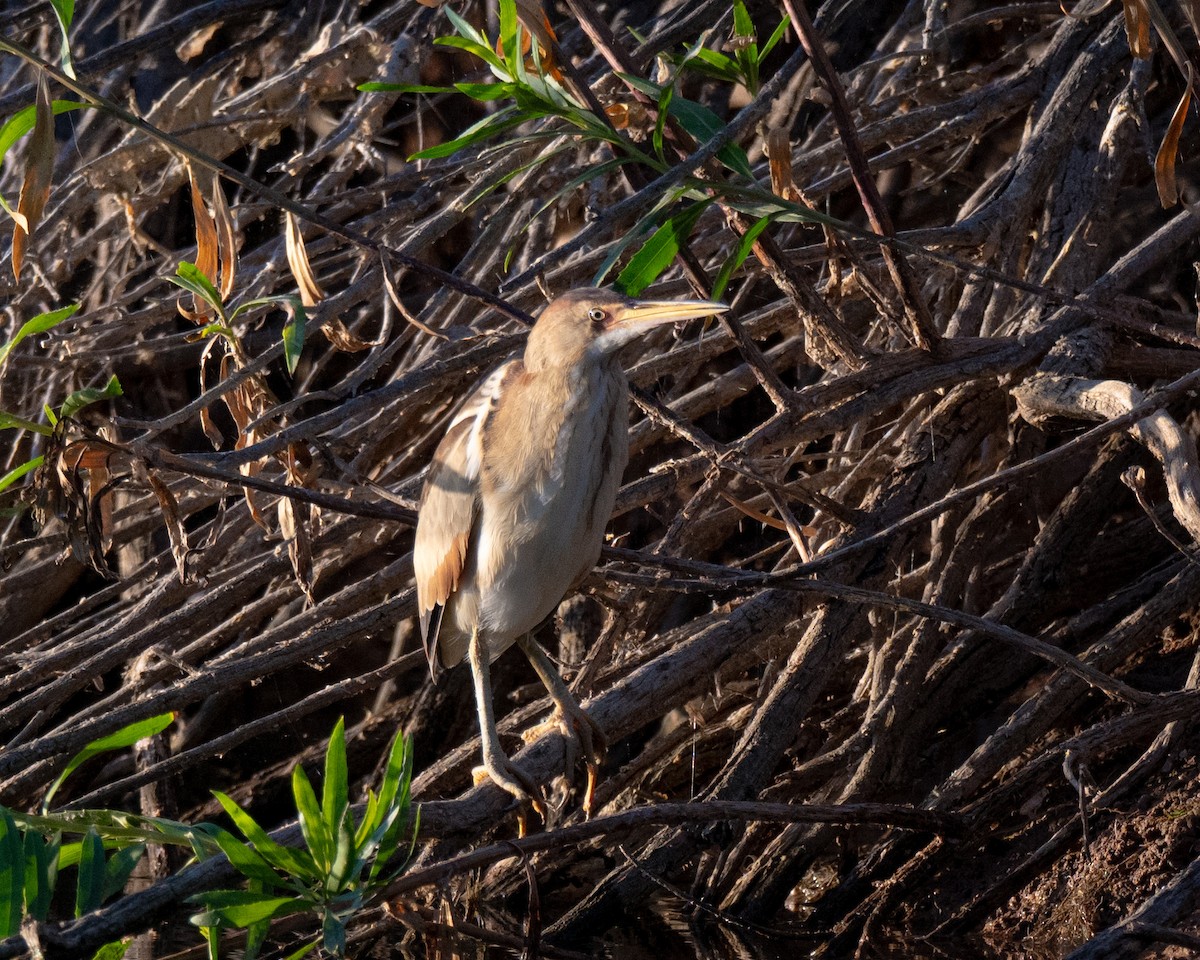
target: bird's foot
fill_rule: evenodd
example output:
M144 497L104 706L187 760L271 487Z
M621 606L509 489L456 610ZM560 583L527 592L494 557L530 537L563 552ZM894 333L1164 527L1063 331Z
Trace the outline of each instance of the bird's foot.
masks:
M607 748L607 740L602 730L578 704L558 702L554 712L547 721L525 731L522 736L526 743L531 743L546 733L554 731L561 732L565 740L565 766L568 776L574 768L577 757L582 755L587 769L587 783L583 803L585 817L590 819L593 811L595 787L600 766L603 762Z
M537 816L542 824L547 822L547 810L541 789L528 774L506 757L485 757L483 765L473 768L472 773L473 782L477 786L489 779L496 785L517 799L518 803L518 822L519 836L524 837L527 833L528 816L532 810Z

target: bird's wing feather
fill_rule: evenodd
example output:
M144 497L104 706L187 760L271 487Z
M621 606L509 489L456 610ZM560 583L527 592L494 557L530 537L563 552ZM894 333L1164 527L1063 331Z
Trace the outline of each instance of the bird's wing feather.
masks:
M438 664L437 648L443 613L450 598L457 589L470 553L479 506L479 481L484 427L497 402L504 379L519 361L513 360L494 370L467 399L455 414L445 435L435 452L422 495L414 547L414 560L422 641L433 672Z

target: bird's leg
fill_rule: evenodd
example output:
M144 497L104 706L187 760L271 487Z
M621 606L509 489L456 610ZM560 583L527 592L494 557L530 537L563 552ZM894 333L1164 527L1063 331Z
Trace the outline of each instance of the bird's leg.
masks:
M547 725L526 732L526 739L539 736L545 726L552 724L563 730L568 742L568 773L573 765L573 746L581 747L587 768L588 780L584 801L585 816L591 816L598 769L603 760L607 744L604 733L579 704L547 653L528 633L517 642L547 689L556 706L556 714Z
M469 660L473 676L479 725L482 742L483 766L475 769L476 783L482 780L481 774L515 797L520 805L518 816L521 836L525 834L527 810L534 809L544 822L546 815L539 788L529 776L512 762L503 751L494 719L493 696L490 678L490 656L477 627L472 633L469 645Z

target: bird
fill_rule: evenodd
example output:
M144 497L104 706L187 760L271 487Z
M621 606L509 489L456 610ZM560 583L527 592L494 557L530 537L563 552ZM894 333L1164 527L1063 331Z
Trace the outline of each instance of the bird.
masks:
M533 325L522 356L505 362L486 376L455 412L432 458L419 505L413 556L421 637L433 676L467 659L471 669L482 745L482 766L475 769L476 783L488 778L517 799L521 833L531 808L546 819L538 784L503 752L495 722L489 665L514 643L526 655L556 706L552 720L566 735L568 761L580 747L589 771L584 811L588 814L605 743L602 731L582 709L550 657L532 634L596 565L628 457L628 382L618 358L620 349L659 325L717 314L730 308L709 300L636 300L605 287L572 289L551 300Z

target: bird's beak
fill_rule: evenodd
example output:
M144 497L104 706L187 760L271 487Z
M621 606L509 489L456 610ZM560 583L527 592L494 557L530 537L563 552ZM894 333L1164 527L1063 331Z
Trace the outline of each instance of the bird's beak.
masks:
M727 305L713 301L691 300L635 300L614 309L613 315L601 337L606 347L613 349L631 341L645 331L658 325L713 315L730 309Z

